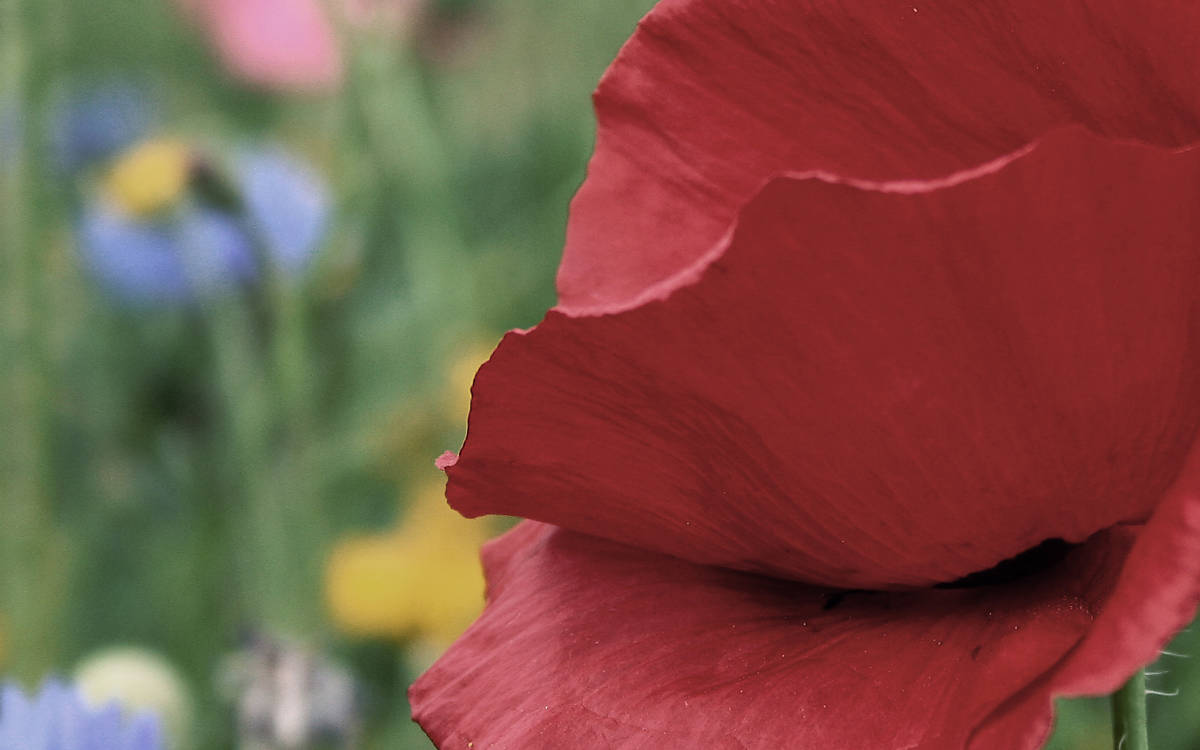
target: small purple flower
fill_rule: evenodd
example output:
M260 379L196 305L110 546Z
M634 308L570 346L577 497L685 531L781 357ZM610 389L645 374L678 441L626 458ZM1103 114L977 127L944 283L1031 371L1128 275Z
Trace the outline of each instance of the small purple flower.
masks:
M136 219L101 201L96 201L86 207L79 223L78 236L82 255L93 276L118 297L127 303L147 305L190 301L252 279L257 275L253 244L236 217L214 209L185 206L176 215L158 220Z
M126 720L116 703L97 708L87 706L75 689L50 679L37 695L28 698L16 685L0 684L0 750L162 750L163 744L158 722L152 715L142 715Z
M244 204L246 223L271 260L285 274L296 274L303 270L319 248L329 223L330 198L326 183L306 164L277 146L241 151L235 165L236 177Z

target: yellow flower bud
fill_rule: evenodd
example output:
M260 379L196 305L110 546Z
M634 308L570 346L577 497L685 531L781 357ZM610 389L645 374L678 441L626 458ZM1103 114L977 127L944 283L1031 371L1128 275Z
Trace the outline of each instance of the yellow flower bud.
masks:
M464 519L445 504L441 483L430 484L417 494L399 530L353 538L339 544L329 559L326 572L326 599L334 622L345 632L358 636L417 637L447 647L470 623L482 609L484 584L478 556L479 548L489 535L486 522Z
M119 157L111 169L105 182L105 190L117 204L132 215L144 216L163 210L178 200L187 186L190 159L189 150L182 142L169 139L153 139L133 146Z
M473 340L466 342L457 348L449 363L448 371L445 383L445 393L444 398L448 418L456 425L466 426L470 402L470 391L476 372L490 357L496 345L494 340L481 341Z

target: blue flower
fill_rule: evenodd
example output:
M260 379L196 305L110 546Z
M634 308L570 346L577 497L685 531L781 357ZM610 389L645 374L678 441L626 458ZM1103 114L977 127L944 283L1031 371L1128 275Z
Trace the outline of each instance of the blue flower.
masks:
M135 142L148 132L153 122L153 105L144 88L128 80L112 79L87 88L73 88L62 94L52 117L52 144L56 165L65 171L72 172L109 157Z
M324 239L330 216L330 196L326 184L306 164L276 147L242 151L233 161L226 183L219 171L193 169L179 191L168 200L154 202L154 212L139 211L137 206L146 204L145 195L124 195L122 190L132 187L142 189L155 175L146 169L156 165L149 161L131 162L157 142L149 141L118 160L103 188L83 208L77 231L81 254L92 275L121 300L135 304L157 304L191 301L244 282L258 281L271 269L292 277L306 269ZM228 194L232 200L214 200L213 187L218 195Z
M87 706L75 690L51 679L36 696L29 698L17 687L11 684L0 685L0 750L162 750L163 745L157 719L145 714L126 721L116 703L94 709Z
M214 209L184 205L176 215L160 220L137 219L102 201L96 201L85 207L78 229L80 251L91 273L118 298L130 303L144 305L191 301L255 278L257 273L253 244L236 217Z
M330 196L326 185L308 165L276 146L243 151L235 163L236 176L243 202L247 224L271 260L286 274L296 274L304 269L320 246L328 226L330 213Z

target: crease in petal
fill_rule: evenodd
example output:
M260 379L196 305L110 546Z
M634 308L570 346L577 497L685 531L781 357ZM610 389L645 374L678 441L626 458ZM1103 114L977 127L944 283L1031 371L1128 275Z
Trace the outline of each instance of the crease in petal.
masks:
M824 171L786 172L772 177L799 181L811 180L831 185L845 185L867 191L901 194L920 194L952 187L997 172L1013 161L1027 155L1038 146L1039 141L1034 141L1014 151L979 165L943 176L924 180L903 180L881 181L850 178ZM707 251L699 256L686 267L670 276L649 285L628 302L626 309L633 309L651 302L665 300L677 289L696 283L710 264L722 257L732 238L736 223ZM569 313L560 305L557 310L573 315L590 316L620 312L616 310ZM759 188L764 189L773 180L765 180Z

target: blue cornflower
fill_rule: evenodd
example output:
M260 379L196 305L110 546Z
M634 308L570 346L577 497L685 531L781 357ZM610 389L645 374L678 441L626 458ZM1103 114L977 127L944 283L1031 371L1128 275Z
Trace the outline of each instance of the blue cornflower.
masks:
M231 163L228 173L213 168L211 162L176 141L156 139L131 147L111 163L101 186L84 205L77 224L80 253L91 274L117 298L134 305L188 302L240 284L257 281L271 271L294 277L305 269L321 245L329 222L330 200L327 186L305 163L276 147L241 151Z
M320 246L329 222L330 210L330 196L326 185L308 165L280 148L269 146L240 153L235 165L236 176L248 225L272 262L285 274L295 274L303 270Z
M132 304L156 304L188 301L255 278L257 271L253 244L237 218L219 210L195 206L182 207L178 213L157 220L134 217L100 199L85 207L78 229L81 253L92 275L119 298Z
M52 115L52 144L56 167L69 173L110 157L142 138L152 128L154 117L154 107L145 87L127 79L110 79L91 86L72 87L61 94Z
M30 698L13 684L0 685L0 750L162 750L163 744L158 722L153 716L143 715L127 720L116 703L97 708L87 707L76 690L53 680L46 682L38 694Z

